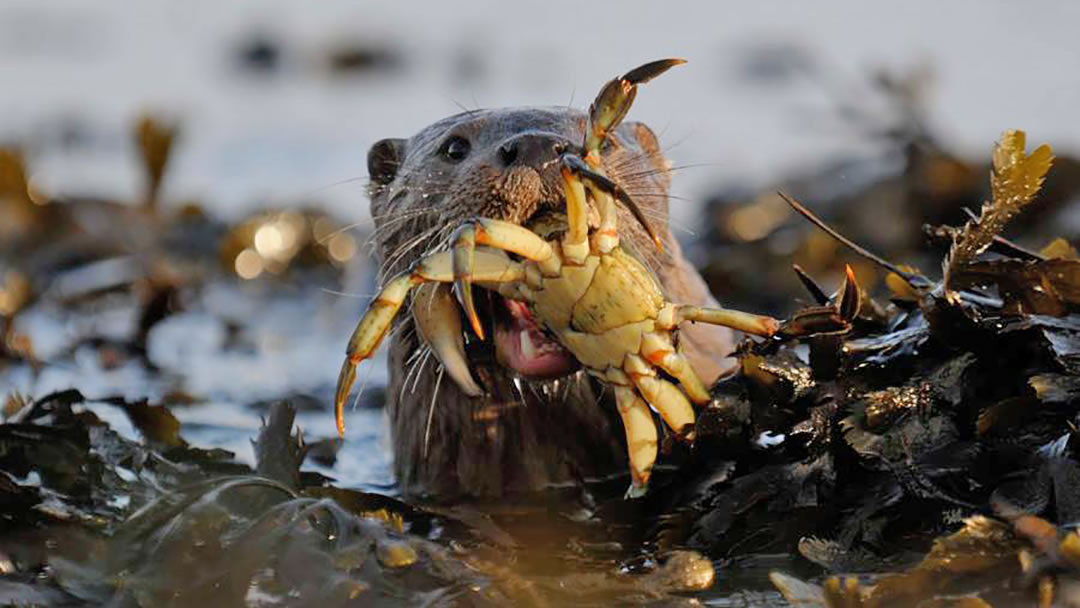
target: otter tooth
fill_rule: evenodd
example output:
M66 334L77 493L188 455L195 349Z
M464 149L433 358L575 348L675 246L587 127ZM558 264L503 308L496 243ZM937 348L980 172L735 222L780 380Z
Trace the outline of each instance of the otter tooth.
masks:
M483 391L471 376L465 353L460 310L449 285L441 283L430 283L419 286L415 291L412 309L412 314L421 337L430 347L448 374L466 395L474 397L482 395Z
M527 330L522 330L519 335L521 352L526 359L532 359L536 357L537 352L529 334L531 333Z

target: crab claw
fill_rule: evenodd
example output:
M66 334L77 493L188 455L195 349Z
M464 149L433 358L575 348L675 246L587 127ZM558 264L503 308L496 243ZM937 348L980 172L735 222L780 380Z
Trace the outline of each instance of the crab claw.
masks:
M617 127L629 110L636 96L638 84L646 83L676 65L686 62L682 59L665 59L648 63L632 70L624 75L611 80L603 87L590 107L589 122L585 139L586 160L595 163L601 147L609 132Z
M834 302L826 305L813 307L802 310L783 323L779 333L786 338L796 338L817 335L843 334L850 330L852 321L857 317L861 306L861 296L852 268L846 264L845 269L845 282Z
M663 251L663 242L652 227L641 209L625 190L608 177L594 170L578 156L568 153L562 155L561 161L564 168L579 179L587 183L598 190L609 193L628 208L636 220L644 229L659 251Z
M339 374L335 397L335 418L339 436L343 437L345 429L344 418L344 406L356 376L356 366L362 361L370 357L381 343L389 331L393 320L409 291L424 280L421 273L404 273L390 281L376 296L372 302L367 313L361 318L353 332L346 348L346 357Z
M465 394L474 397L482 395L483 391L472 377L465 354L460 312L448 283L427 283L416 288L413 298L412 314L418 331L449 375Z
M335 399L335 422L339 437L344 437L345 430L344 411L344 405L355 381L356 373L356 367L360 360L354 360L349 356L344 361L338 377Z
M452 239L453 243L453 270L455 282L466 315L473 330L479 339L483 340L485 336L482 325L476 311L472 291L472 279L475 262L476 236L476 227L474 222L466 222L456 230Z

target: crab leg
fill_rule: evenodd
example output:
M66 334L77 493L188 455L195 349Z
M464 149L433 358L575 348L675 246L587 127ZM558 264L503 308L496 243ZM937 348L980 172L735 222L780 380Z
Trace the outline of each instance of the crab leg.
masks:
M624 369L644 399L658 412L665 422L679 437L689 439L690 432L685 431L694 424L695 416L692 406L684 393L672 383L658 377L654 368L638 355L626 355Z
M480 396L483 392L472 376L466 360L460 312L448 283L426 283L416 287L413 298L412 315L418 331L426 344L430 346L436 357L451 378L465 394L475 397Z
M344 436L344 404L354 382L357 364L371 356L383 340L409 292L416 286L430 282L450 283L454 280L451 253L444 251L422 258L414 268L395 277L377 294L368 311L359 321L349 341L346 352L346 359L339 374L335 399L335 415L339 435ZM473 278L478 281L501 283L521 280L525 273L523 266L510 260L500 252L482 250L476 252Z
M476 312L471 288L474 277L475 249L478 244L513 253L536 262L542 275L550 277L558 276L561 266L561 262L548 242L526 228L509 222L484 218L470 219L459 227L452 238L453 246L453 265L454 279L462 299L466 315L476 335L483 341L484 337L482 326Z
M662 329L674 329L683 321L701 322L716 325L726 326L750 334L768 337L773 336L780 328L780 321L768 316L760 315L729 309L670 304L660 311L657 320L657 326Z
M568 229L562 240L562 249L563 257L567 262L577 265L581 265L589 253L588 234L588 206L584 182L580 178L580 168L574 165L573 160L585 167L579 158L569 155L564 155L560 172L564 182L564 188Z
M632 483L626 494L628 498L639 497L645 493L653 465L657 455L657 430L648 406L629 384L623 385L615 384L613 388L616 399L616 404L625 430ZM623 375L622 379L628 383L628 379Z
M687 359L675 349L669 334L649 333L642 336L641 355L652 364L660 368L677 379L691 401L699 405L707 403L711 397L705 385L695 372Z
M601 254L607 254L619 245L617 217L617 211L614 197L608 192L602 190L591 183L587 183L592 199L598 203L600 218L600 225L593 235L595 247Z

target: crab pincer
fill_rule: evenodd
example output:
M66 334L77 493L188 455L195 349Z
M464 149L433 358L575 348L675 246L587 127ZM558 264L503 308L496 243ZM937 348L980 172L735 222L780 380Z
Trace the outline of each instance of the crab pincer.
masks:
M637 85L645 83L662 74L674 66L686 63L683 59L674 58L658 60L645 64L609 81L601 90L589 109L589 123L586 131L585 144L585 160L595 167L598 163L601 147L609 132L618 126L626 115L632 105L637 93Z
M858 316L861 306L861 294L851 265L845 265L845 279L844 284L832 303L801 310L783 324L778 333L781 337L788 338L808 337L814 335L841 334L850 331L852 321Z
M453 244L453 268L455 283L466 316L474 332L479 339L484 340L484 330L476 311L472 290L472 274L475 263L476 235L476 222L469 221L465 223L456 230L452 238Z

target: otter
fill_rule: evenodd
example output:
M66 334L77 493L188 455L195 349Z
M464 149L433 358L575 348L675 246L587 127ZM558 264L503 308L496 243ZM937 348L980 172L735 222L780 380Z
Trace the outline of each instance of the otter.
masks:
M495 329L487 342L469 336L466 353L471 374L484 386L481 396L445 378L430 361L411 315L402 314L390 345L387 408L394 451L394 469L402 493L410 497L445 500L500 497L626 472L625 439L610 393L581 371L558 360L557 346L550 344L517 345L513 304L489 293L485 311ZM368 152L369 190L380 281L406 269L422 256L447 245L448 238L467 218L486 217L526 225L539 214L563 209L564 201L558 160L563 152L580 148L587 119L584 111L563 107L528 107L467 111L438 121L408 139L390 138L376 142ZM653 131L640 122L624 122L610 135L602 150L603 170L639 204L665 247L658 252L644 229L623 208L619 236L654 272L671 300L698 305L717 305L702 279L684 257L667 224L671 170ZM711 383L731 367L732 331L703 324L680 327L680 346L704 381Z

